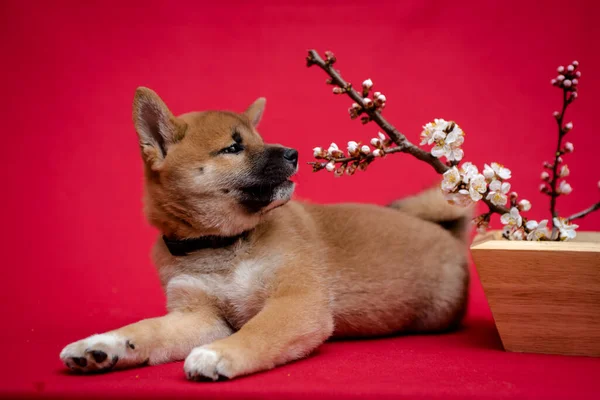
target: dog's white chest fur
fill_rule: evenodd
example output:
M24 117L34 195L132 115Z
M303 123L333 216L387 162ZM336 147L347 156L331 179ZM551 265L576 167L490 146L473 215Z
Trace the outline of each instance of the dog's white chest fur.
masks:
M226 271L193 274L183 273L176 275L167 282L166 289L167 301L170 296L177 296L179 291L194 292L199 290L217 301L219 308L225 315L223 315L234 328L238 329L251 318L258 313L263 306L269 289L267 285L275 268L273 260L257 259L252 259L239 262Z

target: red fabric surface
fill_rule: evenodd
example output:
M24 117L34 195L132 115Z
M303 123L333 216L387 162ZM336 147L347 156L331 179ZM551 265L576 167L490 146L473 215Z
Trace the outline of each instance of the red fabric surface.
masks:
M72 376L64 372L57 355L63 346L82 337L164 312L164 297L147 255L156 233L145 221L141 210L142 170L130 112L134 89L140 84L156 89L175 113L208 108L242 110L258 96L267 96L268 104L261 131L266 140L299 148L303 161L309 161L312 146L372 138L378 130L347 118L348 99L331 95L322 71L303 66L306 49L334 50L344 76L356 84L369 76L389 100L384 114L415 142L423 124L437 117L456 120L466 132L465 158L478 164L498 160L514 170L513 188L534 204L529 216L542 219L547 213L547 199L537 192L542 164L554 151L556 128L551 113L560 106L560 93L548 84L557 65L579 59L582 72L580 98L568 113L575 126L570 139L575 145L575 155L566 157L572 173L573 195L559 201L559 210L568 215L598 199L597 170L591 164L597 157L597 94L600 90L598 3L589 1L499 2L458 1L348 2L294 0L286 2L76 2L2 1L0 7L2 150L2 302L0 395L75 397L306 398L447 398L590 398L599 393L600 359L504 353L478 280L475 276L465 329L448 334L327 343L311 358L261 374L218 384L186 382L180 363L93 376ZM396 155L351 178L336 179L323 172L313 175L305 164L299 172L298 197L321 202L354 201L382 203L419 190L437 179L432 169L406 156ZM600 212L581 221L582 229L599 230Z

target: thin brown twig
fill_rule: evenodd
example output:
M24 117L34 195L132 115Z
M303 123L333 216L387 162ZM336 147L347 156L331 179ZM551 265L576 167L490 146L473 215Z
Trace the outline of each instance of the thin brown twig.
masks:
M331 77L331 84L336 85L342 89L348 96L363 108L363 112L382 129L397 146L395 151L402 152L410 154L416 158L427 163L433 167L437 173L442 174L448 171L449 167L430 153L412 144L407 138L385 119L377 109L373 107L364 107L363 96L353 88L349 83L344 80L339 72L332 67L333 62L326 61L314 50L310 50L307 59L307 66L317 65ZM489 208L490 212L496 213L501 215L509 212L509 208L495 205L484 197L482 200Z
M324 163L332 162L346 164L355 161L369 162L373 160L376 156L372 153L366 154L368 155L360 154L353 156L349 157L339 158L332 157L324 158ZM381 150L386 154L390 154L403 151L403 149L399 147L394 147ZM319 163L318 161L316 162L308 162L309 165L313 165Z
M550 205L550 211L552 218L558 217L558 213L556 209L556 201L560 194L556 189L559 177L558 171L559 159L562 154L562 141L567 132L563 126L563 122L566 110L570 102L567 96L567 89L563 88L563 105L560 114L556 117L558 128L558 141L552 168L552 178L550 182L550 193L548 193L551 198Z
M600 209L600 202L594 204L588 208L572 215L566 219L570 222L574 220L582 218L591 213L599 209Z

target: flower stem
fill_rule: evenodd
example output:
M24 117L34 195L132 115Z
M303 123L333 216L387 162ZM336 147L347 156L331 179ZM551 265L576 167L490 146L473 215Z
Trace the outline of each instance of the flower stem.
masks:
M559 179L558 172L558 160L562 153L562 141L566 133L563 127L564 116L569 103L567 96L567 90L563 88L563 104L562 109L558 117L556 118L558 127L558 139L552 171L552 178L550 182L550 211L552 218L558 217L558 212L556 209L556 201L560 193L557 192L556 187Z
M574 220L582 218L591 213L599 209L600 209L600 202L598 202L586 209L574 214L566 219L570 222Z

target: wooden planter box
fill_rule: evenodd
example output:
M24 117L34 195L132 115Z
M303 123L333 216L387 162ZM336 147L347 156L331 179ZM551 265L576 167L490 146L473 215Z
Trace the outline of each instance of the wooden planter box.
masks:
M476 237L471 247L471 252L504 347L508 351L575 355L600 356L600 232L579 232L575 241L566 242L540 242L510 241L502 239L499 231Z

